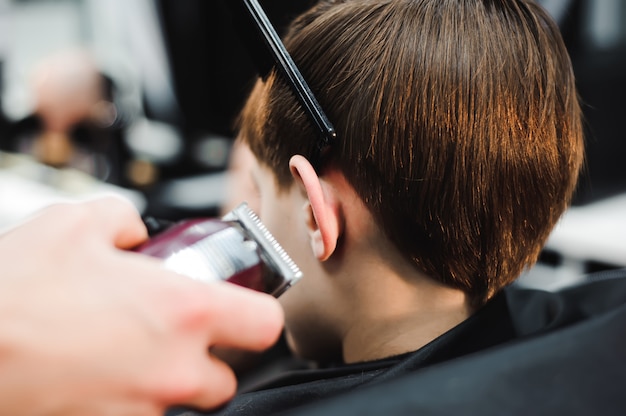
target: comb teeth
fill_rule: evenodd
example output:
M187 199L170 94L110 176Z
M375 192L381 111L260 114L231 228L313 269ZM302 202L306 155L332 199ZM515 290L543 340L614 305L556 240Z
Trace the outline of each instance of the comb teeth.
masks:
M261 221L259 217L248 207L246 203L242 203L222 218L226 221L236 221L241 225L245 233L250 237L255 240L261 249L266 259L274 269L284 277L287 283L287 287L292 285L302 277L302 273L299 268L273 236Z

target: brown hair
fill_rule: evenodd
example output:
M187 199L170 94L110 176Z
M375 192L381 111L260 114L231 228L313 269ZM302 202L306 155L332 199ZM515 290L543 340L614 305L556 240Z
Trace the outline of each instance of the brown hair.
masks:
M557 27L542 8L527 0L340 0L323 2L296 19L284 42L339 134L325 165L341 170L395 246L422 271L438 281L467 292L478 306L534 263L551 230L571 199L583 157L581 117L570 61ZM273 169L281 190L292 184L287 160L295 153L314 158L318 136L289 89L275 72L263 82L259 80L240 116L240 134L261 162Z

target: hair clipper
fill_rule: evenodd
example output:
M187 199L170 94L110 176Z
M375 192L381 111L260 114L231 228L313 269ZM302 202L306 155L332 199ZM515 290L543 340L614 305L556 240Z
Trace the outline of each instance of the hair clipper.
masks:
M163 260L166 268L194 279L206 282L226 281L278 297L302 277L301 271L262 223L258 216L243 202L221 219L208 218L184 220L176 223L172 223L163 230L156 229L157 234L134 250ZM144 220L149 229L164 228L161 224Z

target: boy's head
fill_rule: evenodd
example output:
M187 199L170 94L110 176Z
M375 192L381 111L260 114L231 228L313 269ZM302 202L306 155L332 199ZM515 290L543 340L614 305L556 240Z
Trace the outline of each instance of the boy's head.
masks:
M391 243L416 269L447 286L467 292L474 307L482 304L535 260L553 226L571 199L583 157L581 118L570 61L557 28L542 9L530 1L512 0L325 0L293 22L284 43L338 132L338 139L316 168L320 177L340 171ZM279 194L291 188L294 180L288 162L294 154L316 161L319 136L284 81L275 72L257 83L240 117L240 137L249 145L259 162L274 173Z

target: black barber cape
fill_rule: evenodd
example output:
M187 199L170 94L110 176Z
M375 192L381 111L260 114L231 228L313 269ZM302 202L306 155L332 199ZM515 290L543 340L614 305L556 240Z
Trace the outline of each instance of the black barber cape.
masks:
M240 394L224 408L211 414L174 408L167 414L185 416L206 414L235 415L273 415L286 413L297 415L389 415L416 414L423 415L456 414L468 415L555 414L626 414L626 271L621 271L612 276L606 276L557 292L549 292L511 287L506 289L468 319L415 352L383 360L340 366L333 368L290 372L268 382L254 391Z

